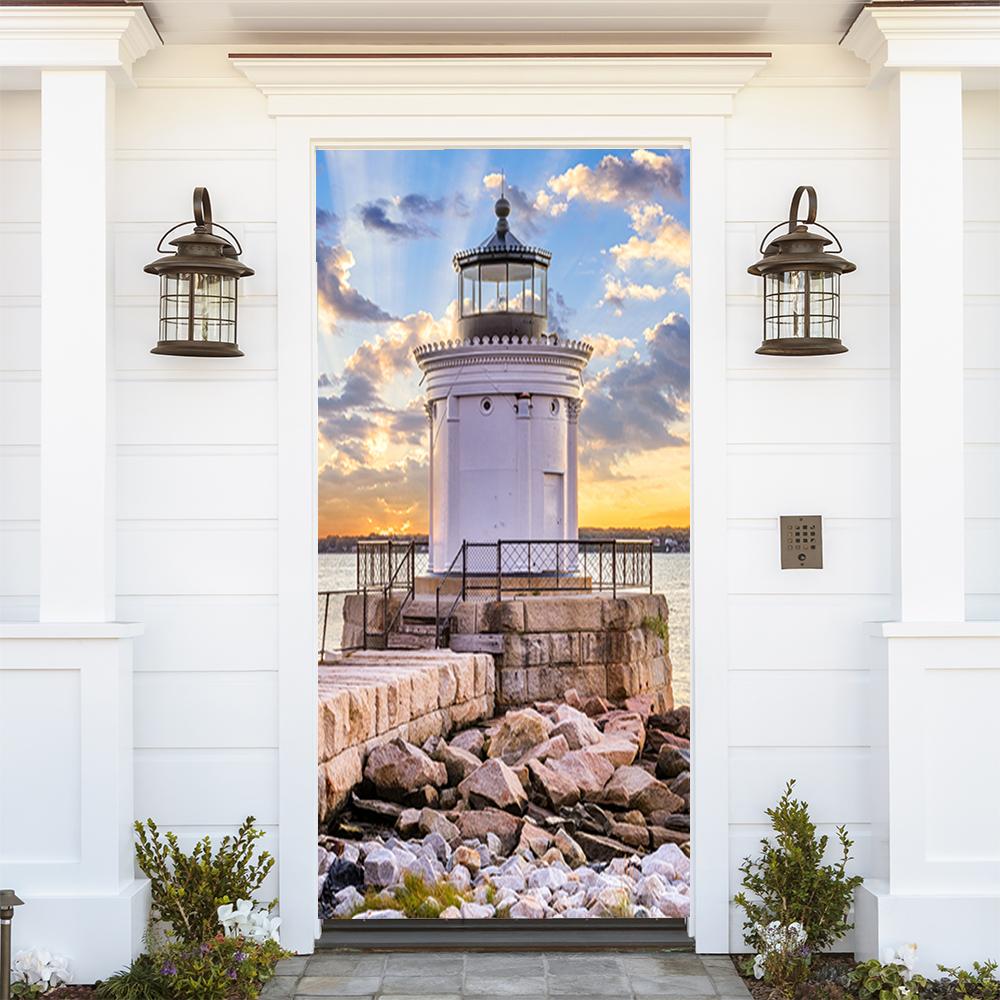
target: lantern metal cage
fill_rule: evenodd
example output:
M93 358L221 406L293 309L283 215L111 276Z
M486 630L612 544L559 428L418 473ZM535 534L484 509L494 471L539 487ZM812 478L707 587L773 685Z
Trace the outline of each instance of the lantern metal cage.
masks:
M194 230L169 242L176 250L146 265L143 271L160 276L160 311L158 344L150 353L165 355L211 357L243 357L237 342L237 284L240 278L255 274L253 270L238 259L243 250L233 232L213 221L210 198L206 187L196 187L193 195L194 219L174 225L161 238L156 252L164 253L164 242L169 235L184 226L194 224ZM229 239L215 234L220 229Z
M775 356L812 356L845 353L848 349L840 340L840 275L855 271L856 265L841 256L842 247L838 238L827 228L816 222L817 198L814 188L800 185L795 191L790 206L787 232L771 240L771 235L785 223L779 223L766 234L761 245L762 259L747 269L748 273L764 277L763 317L764 321L763 341L756 354ZM808 195L808 211L805 219L798 218L802 196ZM825 248L835 242L836 250L832 252Z

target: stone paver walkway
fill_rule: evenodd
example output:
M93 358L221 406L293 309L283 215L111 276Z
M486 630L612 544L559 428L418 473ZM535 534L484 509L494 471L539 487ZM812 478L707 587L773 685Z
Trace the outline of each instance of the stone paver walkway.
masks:
M653 950L637 952L590 951L586 952L372 952L322 951L308 958L296 958L280 963L277 975L266 987L261 1000L302 1000L319 997L362 998L366 1000L492 1000L499 997L520 1000L555 1000L568 997L580 1000L747 1000L750 996L728 956L700 956L692 954Z

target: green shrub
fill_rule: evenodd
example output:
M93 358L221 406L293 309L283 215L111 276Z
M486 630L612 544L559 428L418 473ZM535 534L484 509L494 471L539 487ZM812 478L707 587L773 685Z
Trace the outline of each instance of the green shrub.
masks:
M206 837L197 843L189 856L180 849L176 835L169 831L162 836L152 819L135 823L137 863L151 884L153 918L167 924L173 937L183 943L199 945L212 940L220 929L217 910L221 905L243 899L252 900L275 862L267 852L261 852L255 859L255 845L264 833L254 827L254 818L248 816L235 837L224 836L214 854L210 838Z
M150 955L142 955L129 967L120 971L106 980L97 983L95 987L95 996L101 1000L169 1000L170 995L168 984Z
M263 985L272 975L277 962L287 955L275 941L257 943L236 937L226 937L220 934L207 941L197 944L174 942L151 954L141 956L131 967L96 985L95 994L99 1000L236 1000L252 1000L258 996Z
M959 996L973 998L977 1000L998 1000L1000 996L1000 979L996 978L994 974L998 968L998 963L994 961L987 961L983 963L973 962L973 968L972 972L958 968L949 968L939 964L938 969L953 978L955 991Z
M918 995L927 982L922 976L910 974L904 965L897 963L884 964L875 959L857 965L848 975L849 984L855 989L859 1000L910 1000Z
M810 820L807 803L792 798L795 782L793 778L787 784L777 806L767 810L774 832L773 840L762 838L760 857L744 859L740 867L743 889L733 899L745 911L744 934L747 942L758 952L764 951L763 929L776 921L782 928L799 923L805 930L808 949L813 952L829 947L854 926L847 921L854 890L862 881L861 877L848 875L846 869L853 844L843 826L836 828L842 854L833 865L822 863L829 839L826 835L817 838L815 824Z

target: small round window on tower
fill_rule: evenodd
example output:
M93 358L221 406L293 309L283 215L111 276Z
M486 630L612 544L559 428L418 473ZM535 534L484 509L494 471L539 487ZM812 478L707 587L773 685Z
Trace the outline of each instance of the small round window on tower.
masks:
M560 409L559 400L554 398L550 403L550 411L552 415L557 415Z
M493 401L488 397L484 397L480 403L480 409L483 414L488 415L493 411Z

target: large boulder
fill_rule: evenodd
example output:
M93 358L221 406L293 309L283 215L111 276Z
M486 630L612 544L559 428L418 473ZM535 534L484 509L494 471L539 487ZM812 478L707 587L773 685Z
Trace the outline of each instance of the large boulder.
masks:
M606 758L587 749L582 749L569 752L556 760L549 760L547 766L579 787L582 798L596 798L614 773L614 767Z
M445 765L449 784L454 785L458 784L481 765L481 759L469 751L442 742L436 749L433 755L435 760Z
M571 778L554 770L539 760L531 760L528 764L528 768L531 775L533 785L545 800L552 808L557 810L564 806L572 806L580 800L581 790Z
M485 743L485 736L481 729L472 728L459 733L451 739L450 745L455 748L469 752L480 758L482 757Z
M551 757L559 758L572 749L563 735L553 735L553 736L528 750L518 759L514 765L516 767L523 765L534 759L544 761Z
M656 763L656 773L658 777L665 779L672 779L689 770L690 766L690 754L671 744L664 743L659 750Z
M568 718L557 723L552 732L553 737L561 736L566 740L571 750L576 750L599 742L601 738L601 731L593 721L582 713L576 713L580 718Z
M383 797L396 801L405 801L416 791L426 786L439 787L446 785L448 776L445 765L434 761L419 748L399 738L372 749L365 766L364 778L372 783Z
M449 845L454 846L461 840L461 834L459 828L442 813L431 809L426 808L421 810L418 825L419 832L427 836L433 833L439 834Z
M526 751L548 739L552 729L552 722L534 709L526 708L521 710L509 712L492 733L488 748L488 756L492 758L500 758L511 764L523 755Z
M630 734L622 733L604 734L600 741L586 748L593 753L602 756L615 768L633 763L639 753L639 747Z
M683 804L683 800L672 792L667 785L657 779L640 767L626 766L617 769L602 791L599 800L608 805L629 809L639 809L645 816L655 811L677 811Z
M516 772L500 759L492 759L482 764L459 784L458 789L464 801L473 809L485 806L494 806L503 810L519 814L523 813L528 803L528 798Z
M509 813L493 808L487 808L478 810L470 810L460 813L457 817L457 824L464 840L487 841L490 834L494 835L499 841L500 850L505 854L512 852L516 847L522 823L521 819Z

